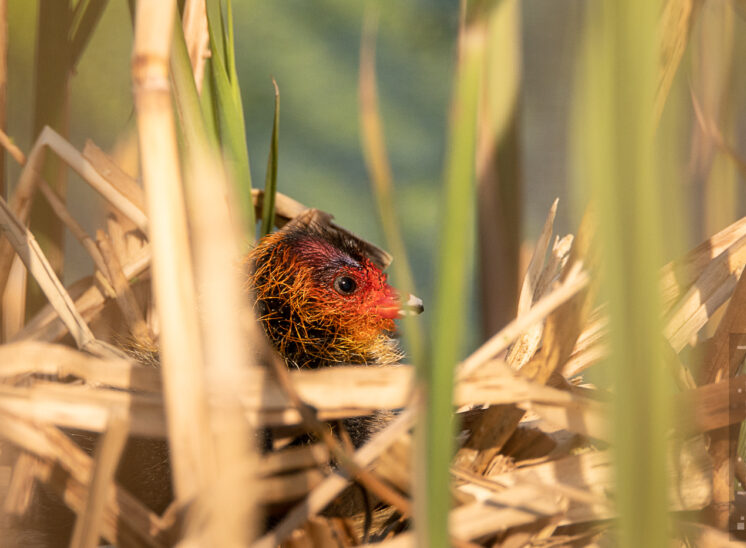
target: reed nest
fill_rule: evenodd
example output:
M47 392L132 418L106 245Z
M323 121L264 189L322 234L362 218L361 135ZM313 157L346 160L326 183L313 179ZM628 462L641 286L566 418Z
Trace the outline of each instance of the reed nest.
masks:
M0 470L4 526L32 511L36 489L51 491L76 515L73 546L99 537L116 546L172 546L210 514L211 499L226 490L225 479L215 481L214 492L193 492L157 514L114 479L124 443L129 436L169 440L172 463L183 450L164 414L169 397L160 368L143 364L121 349L128 336L156 344L167 317L159 317L148 290L153 256L141 187L91 142L81 153L49 128L42 133L27 161L16 149L16 158L26 165L10 205L0 200L0 225L5 236L0 245L0 278L5 285L13 259L19 257L50 303L0 347L0 426L2 466ZM524 278L517 317L456 367L455 416L461 433L452 465L451 543L457 546L518 546L601 545L609 539L615 518L611 447L606 424L609 395L583 379L607 355L607 324L603 307L593 308L597 286L592 249L593 220L586 216L576 236L553 236L554 202ZM407 364L375 367L332 367L309 371L261 368L238 384L240 413L256 431L272 430L274 443L251 461L235 463L230 480L243 482L265 519L255 524L254 546L353 546L377 540L387 547L415 545L408 523L412 513L412 427L417 420L414 371ZM729 338L746 319L746 283L740 275L746 264L746 217L661 269L659 287L666 310L664 336L671 348L668 357L672 382L678 384L669 458L670 509L678 518L677 541L712 547L729 543L727 534L706 525L697 512L717 500L713 485L715 471L733 465L738 478L744 480L744 464L713 452L717 436L745 419L744 378L733 375L745 352ZM32 199L45 199L92 257L96 271L66 288L60 283L24 221ZM43 149L59 156L111 205L107 229L90 238L39 177L36 165ZM330 435L297 447L281 443L301 431L319 432L319 425L382 410L399 410L397 415L358 450ZM278 193L276 222L279 226L306 209L300 203ZM683 363L685 347L705 353L704 367L695 377ZM67 434L72 431L101 434L92 453L83 449ZM353 480L369 494L358 507L350 503L361 491L347 488ZM702 336L720 308L725 310L711 338ZM207 394L208 408L225 396L220 391ZM257 214L261 211L262 192L253 191Z

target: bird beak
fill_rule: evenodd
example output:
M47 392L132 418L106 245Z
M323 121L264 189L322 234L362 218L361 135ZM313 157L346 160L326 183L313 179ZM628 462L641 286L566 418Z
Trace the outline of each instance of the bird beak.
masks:
M398 314L400 317L411 316L421 314L424 310L423 301L419 298L415 296L410 294L406 302L401 302L400 307Z
M408 295L406 302L394 289L389 286L387 293L376 306L376 312L381 316L388 319L394 319L422 313L424 309L422 300L412 295Z

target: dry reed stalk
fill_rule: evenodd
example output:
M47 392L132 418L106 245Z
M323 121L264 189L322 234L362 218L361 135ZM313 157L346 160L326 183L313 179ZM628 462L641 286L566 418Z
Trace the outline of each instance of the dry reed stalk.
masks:
M132 231L127 232L120 221L119 217L114 214L108 214L106 220L106 230L112 246L112 250L116 256L120 264L126 262L129 258L134 250L140 249L146 242L144 239L132 238ZM130 245L135 241L137 245Z
M59 318L54 307L48 305L38 312L12 340L14 341L33 340L52 342L59 340L67 333L67 327ZM84 279L70 288L72 294L78 293L75 299L75 306L86 321L90 321L103 309L107 297L115 297L114 291L105 294L105 289L95 283L86 288L90 283L90 279ZM151 258L151 245L147 245L131 255L130 261L122 266L122 270L126 278L130 280L140 275L150 266ZM74 287L78 290L73 292Z
M112 410L104 435L98 441L93 460L93 468L83 509L78 515L70 544L71 548L95 548L98 544L104 508L109 492L110 486L114 480L116 469L128 435L128 420L123 409Z
M127 360L110 358L106 359L97 358L77 351L65 346L38 342L21 342L7 344L0 346L0 382L8 382L14 378L32 374L57 376L60 380L72 375L93 385L104 385L116 388L137 391L158 393L161 389L159 372L155 369L135 364Z
M16 257L11 267L3 301L3 330L4 340L8 340L22 329L25 317L26 279L26 274L19 264L20 259ZM37 185L54 212L67 227L93 259L95 265L103 272L103 262L97 248L79 224L70 214L62 201L43 179L39 177ZM26 160L20 150L16 150L15 159L23 166ZM3 138L7 140L7 136L2 134Z
M734 378L727 378L721 381L703 385L693 389L683 391L677 395L674 402L676 414L680 418L677 427L684 433L691 430L705 433L740 423L746 419L746 408L744 404L746 391L746 376L741 375ZM710 436L716 436L717 432L712 432Z
M679 521L680 529L679 535L683 543L689 546L696 546L700 548L742 548L746 547L746 543L733 538L731 534L700 523L695 523L688 521Z
M544 331L543 345L547 350L541 359L529 362L521 369L521 373L531 379L545 384L554 372L558 371L571 354L591 312L597 290L597 281L593 280L575 296L567 301L548 316ZM573 270L585 262L584 267L594 271L596 259L593 254L592 243L596 229L596 224L593 212L590 210L585 213L572 247L567 265L561 277L562 283L571 278Z
M541 417L545 424L561 429L580 434L590 439L610 441L610 431L607 417L609 413L608 405L585 398L575 396L573 400L558 405L554 402L533 401L519 402L516 407L526 411L532 411ZM486 471L490 464L485 456L480 455L477 461L476 469ZM490 462L494 458L494 454L488 457ZM494 452L491 450L482 454Z
M702 4L701 0L668 0L663 8L658 24L658 28L661 44L660 52L658 81L654 106L654 114L656 122L660 120L672 84L681 60L688 43L690 32L698 11Z
M40 423L95 432L104 432L111 410L123 407L130 409L131 431L133 435L145 437L165 437L166 433L164 412L161 398L151 394L139 394L116 390L95 389L88 387L67 385L39 381L28 387L11 387L0 385L0 409L24 419Z
M98 173L108 181L115 189L129 200L135 206L142 211L145 211L145 199L143 191L141 187L133 178L126 174L112 158L97 146L91 140L87 140L84 147L82 155Z
M458 489L467 493L471 491L475 497L483 488L495 492L503 492L506 488L521 484L526 484L541 488L547 491L553 491L573 502L579 502L583 504L605 506L611 506L611 502L604 492L592 492L587 488L593 485L576 486L566 482L555 473L553 477L548 478L536 473L542 464L534 465L504 473L496 473L485 476L479 475L462 469L452 468L451 472L454 478L458 480ZM579 472L575 473L579 476L583 475ZM587 483L586 478L580 478ZM553 462L561 462L561 459Z
M344 477L341 473L335 471L320 484L300 503L287 513L283 519L270 531L252 544L252 548L273 548L287 539L292 532L309 518L322 510L349 484L349 479ZM373 435L367 443L355 452L354 458L357 465L361 467L367 467L414 424L415 410L410 408L403 412L383 430Z
M585 288L591 280L578 264L577 267L570 270L564 281L549 294L541 299L531 308L527 314L520 316L512 321L498 333L493 336L476 351L459 365L457 369L457 378L462 378L472 374L485 363L504 350L529 327L542 320Z
M540 384L545 384L558 371L570 356L590 312L597 285L597 281L591 281L574 292L548 315L544 328L542 353L529 361L520 369L520 374ZM490 407L478 421L464 445L457 453L454 461L458 466L471 468L474 472L485 473L504 445L516 429L525 412L513 405L499 405ZM590 209L585 213L578 232L578 237L574 240L569 259L561 277L562 287L577 276L582 266L582 260L590 260L592 265L591 243L595 229L595 223ZM529 314L540 307L541 300L535 307L529 310ZM545 298L557 293L559 288Z
M682 350L691 339L708 321L712 313L724 303L732 294L742 270L746 264L746 235L735 242L708 264L696 281L682 297L670 312L664 330L664 335L669 341L676 352Z
M84 502L92 472L92 459L64 434L55 428L23 420L2 410L1 413L4 427L0 434L20 448L38 457L43 466L39 467L37 479L45 483L76 513L82 513ZM110 542L125 546L139 546L162 547L166 546L164 526L160 518L148 510L130 494L115 483L111 495L106 499L101 524L101 534Z
M746 391L746 379L731 379L686 389L676 395L674 401L677 419L674 424L678 432L685 434L691 431L705 432L739 423L746 419L746 410L738 406L744 399L743 395ZM547 423L592 438L608 440L604 427L605 421L604 416L609 412L597 402L586 398L580 398L564 400L558 395L566 392L559 392L556 398L544 400L542 396L528 398L523 402L518 403L519 407L532 410L542 417Z
M573 455L491 476L485 481L477 482L474 478L469 485L490 486L495 489L531 484L541 487L543 491L562 490L572 502L569 510L561 522L567 524L599 519L608 519L615 515L613 500L608 494L614 483L614 461L612 451L606 450ZM694 510L702 508L709 502L711 495L709 476L711 470L702 438L698 436L677 446L672 445L669 451L671 482L669 498L673 511Z
M109 410L124 405L130 409L131 429L135 436L165 436L162 399L157 392L157 370L112 360L97 360L57 346L24 343L20 345L10 345L7 351L0 352L0 357L8 357L8 364L0 370L0 378L11 380L24 376L56 374L61 377L74 376L93 384L109 385L115 389L42 381L26 382L29 386L0 385L0 407L27 418L56 425L98 432L104 430ZM292 372L291 379L300 397L314 407L320 420L336 420L352 416L368 415L379 409L397 409L411 401L410 391L413 381L413 372L402 367L393 368L381 379L377 369L339 367L332 369L321 376L309 371ZM456 391L456 404L469 406L497 403L551 407L570 416L582 415L581 427L597 423L597 403L565 391L485 372L481 378L468 379L459 384ZM270 379L258 379L256 383L240 382L236 388L244 395L240 410L257 424L268 426L284 426L302 423L302 417L296 410L294 401ZM605 438L596 431L579 431L597 438ZM720 409L712 408L707 413L720 413ZM122 388L144 392L122 392ZM215 395L211 401L220 401L220 395ZM38 363L28 362L32 358L37 358ZM571 424L569 431L578 428Z
M699 378L702 383L711 383L723 380L731 380L736 374L746 354L746 276L741 274L724 315L708 348L708 352ZM737 423L711 432L710 454L713 461L713 501L709 511L711 522L720 527L726 527L731 513L730 506L734 498L733 478L737 444L732 441L737 440L740 429ZM724 401L731 403L731 416L746 400L742 387L728 395L733 396Z
M519 297L518 304L517 315L526 313L532 306L536 296L539 280L544 266L546 253L553 233L553 225L556 215L559 199L560 198L556 198L550 208L541 233L537 241L523 281Z
M204 75L206 60L210 55L209 48L209 38L205 0L186 0L183 11L183 23L184 35L198 93L201 93L202 83Z
M0 146L11 154L11 155L18 164L22 166L26 164L26 157L23 153L20 148L15 145L10 138L4 131L3 129L0 129Z
M29 272L37 282L62 320L70 331L79 348L104 357L124 355L119 351L96 339L83 318L79 314L72 300L56 275L32 234L12 212L5 201L0 198L0 227L4 232L6 237L23 261Z
M710 320L712 313L732 295L740 272L745 262L743 252L746 233L746 218L742 218L696 247L680 260L669 263L660 270L660 284L662 296L669 320L665 331L674 349L678 352ZM606 350L601 346L588 350L588 343L595 344L599 343L603 334L600 330L605 319L589 323L579 340L574 353L589 350L590 355L571 358L564 375L571 376L580 372L605 355Z
M107 271L102 255L96 245L80 224L74 218L70 213L62 200L50 186L47 182L40 178L37 183L37 188L46 199L52 210L84 248L91 258L95 266L102 274L106 275Z
M565 271L574 240L574 235L569 234L560 238L556 236L546 265L537 284L537 295L534 296L534 302L540 296L547 294L556 280Z
M13 194L9 200L10 208L24 224L28 221L35 188L36 172L31 170L36 166L41 166L44 157L45 149L38 138L25 162ZM0 239L0 295L4 294L11 266L15 255L11 242L7 239Z
M11 515L22 516L29 510L33 498L34 490L34 483L39 473L39 469L43 466L39 459L26 452L21 452L15 461L12 472L11 478L3 505L3 510Z
M252 477L233 480L242 468L256 468L257 454L253 443L254 435L244 413L243 403L252 397L242 392L241 387L244 383L261 386L260 370L256 361L257 351L266 344L244 291L246 274L241 269L243 253L238 219L234 218L229 207L232 193L219 160L211 154L205 142L191 150L186 195L193 246L197 287L200 297L200 311L199 318L203 343L205 377L210 398L208 407L215 464L220 473L219 482L211 488L211 504L206 507L209 527L213 529L207 534L220 546L246 546L254 536L259 519ZM262 394L255 394L256 404L262 400ZM210 179L211 185L203 184Z
M10 340L18 333L22 330L25 322L27 277L25 267L19 256L15 255L10 268L4 293L0 295L0 305L2 308L0 311L0 317L2 325L2 332L0 332L0 341L6 341Z
M335 438L326 424L319 418L317 410L307 404L299 395L291 378L286 365L279 357L273 354L270 359L274 376L284 393L301 416L305 427L316 435L329 449L340 469L352 479L354 479L376 496L386 503L395 508L404 516L408 517L412 515L411 503L383 482L379 478L364 467L359 465L351 455L352 445L349 441L349 435L345 441L349 442L346 447Z
M13 337L15 341L32 339L52 342L60 339L67 332L64 323L56 319L56 313L53 307L47 306L26 324L22 330ZM93 285L76 299L76 307L87 321L92 320L103 308L106 296L99 288ZM146 246L133 252L127 263L123 265L122 270L129 281L140 275L150 266L151 250L150 245ZM276 220L280 227L286 222L307 209L304 205L278 192L276 200L277 215ZM262 191L254 189L253 194L255 208L261 211ZM382 257L383 252L379 250Z
M142 211L97 172L89 162L71 145L51 128L45 127L35 142L24 166L14 193L9 203L10 209L24 225L28 219L37 180L40 175L46 149L50 148L108 201L113 206L131 220L144 233L147 229L147 219ZM0 296L4 292L13 256L9 242L0 239Z
M544 275L545 256L553 234L553 223L557 212L558 199L555 199L550 209L541 234L537 241L523 281L519 296L516 316L528 313L537 298L541 297L539 284ZM511 347L507 356L507 361L514 369L519 369L528 362L536 351L540 342L543 331L543 324L537 323L521 335Z
M143 314L132 291L111 243L105 232L97 230L97 241L107 275L113 287L116 297L116 301L124 317L130 333L137 343L147 349L155 347L155 339L148 327Z
M265 477L278 474L292 470L316 467L325 465L329 462L330 455L327 447L320 443L315 443L310 445L293 447L267 454L260 461L256 473L257 477Z
M19 165L24 165L26 162L26 157L23 153L21 149L15 144L5 132L5 128L0 128L0 144L4 149L10 153L10 154Z
M36 148L47 147L51 150L71 168L75 171L110 204L133 222L141 230L147 234L147 219L142 209L135 204L121 191L99 173L89 161L66 140L51 128L45 127L40 134L32 150L25 168L30 169L33 173L32 177L39 177L39 163L34 161ZM20 192L20 181L16 193ZM20 178L23 179L23 172Z
M667 313L670 309L700 276L712 261L746 235L746 218L745 216L698 245L679 260L668 263L660 270L660 291L663 310Z
M557 516L563 514L567 504L561 497L543 492L531 485L522 485L497 493L477 488L473 490L479 494L480 501L460 506L451 511L449 516L450 530L454 536L471 540L491 536L515 526L530 524L542 518ZM413 532L398 534L393 540L374 545L388 548L411 547L416 545Z
M739 154L738 150L729 144L723 135L716 122L710 117L706 117L693 89L690 86L690 94L696 119L702 132L711 139L713 140L715 145L731 159L742 175L746 175L746 160Z
M148 211L151 222L150 238L153 249L152 281L161 324L161 361L175 491L177 498L188 498L210 488L215 476L215 458L211 443L204 438L209 429L201 343L190 252L168 74L172 26L174 22L175 1L151 2L140 0L137 5L132 70L143 176Z

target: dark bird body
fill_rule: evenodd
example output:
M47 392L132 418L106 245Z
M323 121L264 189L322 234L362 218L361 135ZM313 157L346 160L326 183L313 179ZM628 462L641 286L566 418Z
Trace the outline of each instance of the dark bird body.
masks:
M390 364L399 361L401 354L395 339L395 319L408 311L422 312L421 301L410 297L408 304L402 304L398 293L388 284L383 270L389 261L386 254L331 223L329 216L315 210L307 210L278 231L263 238L248 256L248 291L254 300L256 313L272 346L291 368L316 368L332 365ZM127 443L117 474L117 481L159 515L172 500L168 447L166 441L134 438ZM74 515L52 495L39 488L35 507L15 531L17 542L7 539L1 546L68 546ZM344 421L355 445L359 445L385 421L385 414ZM67 432L85 451L92 452L96 437L90 434Z

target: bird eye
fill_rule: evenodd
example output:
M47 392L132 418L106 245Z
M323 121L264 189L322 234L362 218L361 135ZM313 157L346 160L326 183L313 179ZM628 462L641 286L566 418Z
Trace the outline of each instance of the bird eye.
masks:
M352 277L348 276L338 276L334 281L334 287L337 292L342 295L350 295L354 293L357 289L357 282Z

